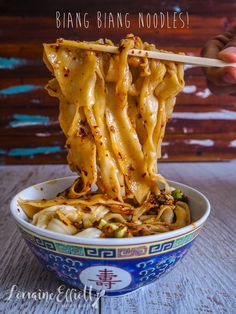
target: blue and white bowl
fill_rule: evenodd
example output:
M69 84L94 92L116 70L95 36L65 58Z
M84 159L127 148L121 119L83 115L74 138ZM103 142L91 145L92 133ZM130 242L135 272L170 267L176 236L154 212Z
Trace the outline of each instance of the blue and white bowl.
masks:
M105 296L116 296L128 293L153 282L165 274L171 271L175 266L186 254L198 235L210 212L210 204L206 197L196 190L185 185L176 182L168 181L171 186L180 188L183 192L188 197L191 214L192 223L189 225L180 229L164 233L148 236L116 239L100 238L93 239L89 238L80 238L72 236L60 234L37 227L29 223L27 217L21 208L17 204L17 199L47 199L55 197L58 193L64 190L71 185L76 177L67 177L41 183L30 187L17 194L12 200L10 206L12 215L15 219L24 239L32 252L40 262L58 278L67 284L81 289L88 288L93 289L93 291L105 290Z

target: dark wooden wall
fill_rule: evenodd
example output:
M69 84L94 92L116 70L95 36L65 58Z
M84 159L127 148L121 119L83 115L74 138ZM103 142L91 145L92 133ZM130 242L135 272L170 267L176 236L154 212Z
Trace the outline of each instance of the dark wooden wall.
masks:
M173 51L181 51L198 55L201 48L208 38L224 31L229 27L236 24L236 1L205 0L183 1L97 1L93 0L79 1L24 1L0 0L0 109L1 113L0 130L0 164L49 163L66 163L64 144L65 140L61 131L57 120L58 110L58 104L56 99L50 98L43 89L50 76L42 61L42 43L52 41L60 37L83 40L89 40L105 37L118 41L129 32L133 32L148 41L156 43L160 47ZM220 96L209 94L201 68L188 68L185 73L185 77L187 88L179 96L173 117L168 124L163 147L163 160L179 161L222 160L236 158L236 98L228 95ZM181 11L188 11L190 19L189 27L173 29L137 29L137 13L168 12ZM98 10L105 12L129 12L132 25L131 29L97 29L93 18ZM67 12L89 12L90 24L89 29L57 29L55 23L55 14L56 10Z

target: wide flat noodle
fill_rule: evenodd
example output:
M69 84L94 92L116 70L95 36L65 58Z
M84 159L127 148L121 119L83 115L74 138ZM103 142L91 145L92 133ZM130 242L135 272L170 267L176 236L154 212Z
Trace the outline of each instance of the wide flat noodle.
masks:
M120 43L120 54L116 55L89 50L79 49L77 42L60 40L55 44L44 44L44 61L55 78L48 83L47 89L50 95L57 97L60 102L60 113L59 120L62 128L67 138L68 162L72 170L79 173L82 180L77 187L78 191L72 190L69 196L77 198L91 191L92 185L96 183L100 191L109 195L113 198L121 201L125 198L133 198L140 204L145 200L151 190L159 193L157 182L166 184L164 180L157 172L157 160L161 155L161 146L166 124L173 110L176 95L184 86L182 65L158 60L128 56L129 50L133 48L152 50L157 50L154 45L143 43L140 38L130 35ZM90 49L93 43L88 43Z
M161 144L164 136L166 124L172 113L177 95L184 85L182 64L128 55L131 49L157 50L155 46L142 42L139 37L129 35L119 43L119 54L113 54L93 51L93 44L113 45L112 41L82 42L59 40L54 44L44 44L44 62L55 77L47 83L46 89L50 95L59 99L60 105L59 122L67 139L66 144L68 151L67 159L71 170L77 172L79 176L70 187L51 200L19 200L18 203L34 225L52 231L76 236L103 237L125 237L154 234L180 228L190 223L190 212L184 196L178 189L172 194L164 177L158 172L157 161L161 156Z

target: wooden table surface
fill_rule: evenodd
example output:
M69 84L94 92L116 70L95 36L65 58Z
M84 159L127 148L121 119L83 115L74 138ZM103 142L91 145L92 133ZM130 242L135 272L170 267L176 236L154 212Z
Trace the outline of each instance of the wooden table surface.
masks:
M1 209L0 230L1 264L0 313L65 313L105 313L109 314L128 313L142 314L171 313L189 314L196 313L236 313L236 250L235 239L236 203L236 161L232 162L212 163L164 163L159 166L160 170L167 178L182 182L200 190L209 198L212 206L212 211L208 221L194 245L184 260L169 274L150 285L138 291L123 297L101 299L97 309L92 307L92 302L81 299L73 302L66 301L60 302L53 300L35 300L31 298L22 299L22 292L29 292L46 291L56 293L61 283L57 280L36 261L23 241L9 212L9 203L14 194L28 186L49 179L71 175L66 165L30 166L8 166L0 168L1 184ZM9 299L10 288L16 284L19 294Z

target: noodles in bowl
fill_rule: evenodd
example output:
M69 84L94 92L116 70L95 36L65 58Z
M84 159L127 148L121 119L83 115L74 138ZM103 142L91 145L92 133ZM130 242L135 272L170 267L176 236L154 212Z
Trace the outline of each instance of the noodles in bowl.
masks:
M149 50L156 50L155 46L142 42L140 38L129 35L120 44L118 54L95 52L93 48L94 43L59 40L54 44L44 44L44 61L54 77L46 87L50 95L59 99L60 103L59 121L67 140L68 162L72 171L77 172L77 176L58 179L41 183L23 190L14 197L11 203L11 211L29 248L39 261L58 278L67 284L82 289L89 287L95 292L105 290L106 296L117 296L131 292L156 280L174 268L177 263L185 256L208 216L210 211L209 202L201 193L180 183L168 181L158 172L157 161L161 156L161 145L166 124L172 113L176 96L184 86L182 65L171 62L154 60L146 57L134 57L127 53L134 48ZM113 44L108 40L95 43L107 46Z
M172 270L181 261L195 241L210 212L210 206L208 200L199 192L190 187L177 182L166 181L175 188L180 188L184 195L187 195L191 212L191 224L181 228L167 232L163 232L145 236L139 236L119 238L90 238L86 236L75 236L49 230L33 225L23 210L17 204L19 199L28 199L32 200L53 199L58 192L62 191L71 186L76 177L67 177L43 182L27 188L16 195L11 202L11 212L16 222L27 245L40 263L44 265L45 269L49 270L59 279L65 283L81 289L91 287L94 292L97 291L105 290L107 296L119 296L133 291L141 287L153 282ZM182 265L182 270L184 270L184 265ZM169 278L172 280L171 273ZM181 266L178 270L181 271Z
M81 49L81 42L60 39L54 44L44 44L44 61L54 77L48 84L46 88L50 95L59 99L60 105L59 122L67 139L66 144L68 151L67 159L71 170L78 173L78 177L71 186L56 197L48 200L19 200L19 204L34 225L52 231L80 237L123 238L156 234L180 228L190 224L191 218L186 196L178 189L171 189L157 168L157 161L161 156L161 145L164 135L166 124L172 113L177 95L184 87L183 66L174 62L154 60L147 57L135 57L127 54L132 49L158 50L153 44L143 43L139 37L129 35L119 44L119 54L92 51L93 42L83 42L83 46L87 44L87 49ZM110 40L99 41L95 44L108 45L113 44Z

